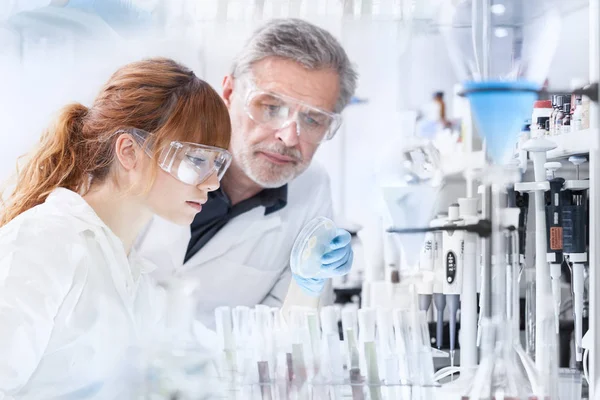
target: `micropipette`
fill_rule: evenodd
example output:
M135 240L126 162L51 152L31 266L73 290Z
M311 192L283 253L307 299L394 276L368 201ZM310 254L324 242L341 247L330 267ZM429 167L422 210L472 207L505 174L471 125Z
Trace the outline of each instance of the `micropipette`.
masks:
M425 236L425 241L422 248L420 259L419 268L422 274L422 280L418 285L417 289L419 305L419 309L423 311L428 311L432 302L434 274L434 250L435 232L427 232Z
M444 310L446 306L446 300L443 294L443 289L445 278L445 266L443 254L443 231L434 231L433 244L434 262L433 300L437 312L436 325L436 348L441 349L443 342L443 320ZM441 213L430 223L430 227L437 228L446 224L447 220L447 213Z
M564 184L564 178L555 178L555 173L562 165L558 162L545 163L545 167L549 172L550 183L549 202L546 206L547 251L547 260L550 265L550 273L552 281L552 291L554 302L554 308L556 328L556 332L559 333L559 323L561 300L561 267L563 259L563 235L562 212L562 196L561 192Z
M435 307L437 311L436 328L436 347L441 350L443 342L443 320L444 312L446 305L446 298L443 293L434 293L433 298Z
M461 337L460 341L461 347L460 364L465 370L476 367L478 362L477 336L478 326L478 320L477 316L478 312L477 289L478 291L477 277L479 275L479 245L481 240L477 235L470 233L464 233L464 255L462 275L461 308ZM478 198L458 198L460 216L466 225L476 222L479 218L477 211ZM466 373L460 375L466 377Z
M586 215L587 191L590 181L580 180L579 175L579 165L586 163L586 158L581 156L572 156L568 160L576 165L577 175L576 180L565 181L565 204L563 208L563 252L571 267L572 277L573 308L575 329L574 336L576 351L575 355L578 368L582 369L583 357L582 340L583 330L584 273L584 265L587 261L586 240Z
M443 291L449 310L450 350L450 356L451 366L454 366L454 362L456 339L456 319L458 310L460 306L460 296L462 288L462 273L464 258L464 231L443 231L443 253L445 276ZM453 204L449 206L448 217L448 223L444 226L461 226L464 222L460 217L459 204Z

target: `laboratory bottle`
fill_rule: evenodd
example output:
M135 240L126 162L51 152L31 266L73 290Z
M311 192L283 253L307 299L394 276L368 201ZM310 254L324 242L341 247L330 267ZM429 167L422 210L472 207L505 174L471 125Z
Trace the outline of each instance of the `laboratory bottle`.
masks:
M549 126L549 134L551 135L555 135L556 133L556 124L557 116L562 107L563 103L563 96L557 95L554 98L554 108L551 114Z
M562 121L561 130L561 134L569 133L571 130L571 104L569 103L565 103L563 108L563 112L564 116Z
M556 114L558 111L558 98L561 96L555 95L553 96L552 97L552 111L550 114L550 121L548 129L550 135L554 135L554 124L556 121Z
M541 137L546 134L546 126L552 114L553 110L553 106L551 100L543 100L534 102L534 106L532 114L532 125L530 129L532 137Z
M554 129L555 130L551 131L551 135L558 135L562 133L562 129L563 121L565 115L564 110L564 105L563 96L559 96L558 98L557 107L557 111L555 115L554 124Z
M575 105L573 113L571 117L571 131L576 132L580 131L582 128L582 121L583 113L582 100L580 96L578 96L575 100Z

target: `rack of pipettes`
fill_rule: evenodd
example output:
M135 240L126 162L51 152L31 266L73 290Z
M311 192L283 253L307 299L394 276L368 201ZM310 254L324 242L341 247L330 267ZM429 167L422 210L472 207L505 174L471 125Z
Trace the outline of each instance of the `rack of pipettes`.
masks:
M241 398L253 398L250 393L256 392L258 399L284 399L307 396L314 398L351 398L356 400L413 398L432 399L436 387L431 345L425 313L417 310L370 308L356 309L327 306L320 309L292 308L288 313L261 304L252 308L241 306L232 308L225 306L215 309L216 327L220 342L218 363L219 378L230 393L240 393Z

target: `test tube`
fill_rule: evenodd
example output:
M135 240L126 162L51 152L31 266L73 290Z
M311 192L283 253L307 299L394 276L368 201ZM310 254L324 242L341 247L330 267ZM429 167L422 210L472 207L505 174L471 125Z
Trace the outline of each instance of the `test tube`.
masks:
M324 336L325 335L338 332L338 317L336 308L332 306L326 306L321 309L320 315L321 317L321 325Z
M410 352L411 341L406 328L406 323L404 316L405 311L398 309L393 309L393 319L398 365L398 375L397 380L403 385L400 389L402 399L412 399L412 386L415 382L411 374L412 369Z
M330 376L331 377L330 382L333 386L334 396L335 399L341 398L341 389L336 385L343 384L343 360L340 349L341 349L339 337L338 333L330 333L325 336L326 337L328 353Z
M235 370L235 344L233 332L232 317L230 307L224 306L215 308L215 314L216 330L221 342L221 346L223 353L222 373L225 375L233 374Z
M290 331L284 318L279 309L272 309L273 317L273 334L274 344L273 344L276 362L275 369L275 375L278 380L283 382L287 381L288 371L286 359L286 354L289 353L291 358L291 346Z
M291 383L293 381L294 375L293 358L292 353L286 353L286 361L287 375L288 381Z
M351 368L349 371L351 388L352 392L352 400L364 400L363 381L360 372L359 368Z
M396 347L398 352L400 379L402 383L413 385L418 384L418 375L414 369L418 369L418 360L415 360L414 350L415 346L410 326L411 322L408 311L398 309L394 309L394 321L396 340Z
M434 366L430 342L430 338L426 314L422 310L413 314L414 318L416 319L415 323L420 329L416 331L417 339L421 347L421 350L419 358L421 367L422 381L423 385L430 386L434 384Z
M251 355L247 348L249 348L248 344L251 339L250 320L250 308L246 306L236 306L232 311L233 333L235 342L236 354L236 363L237 371L242 380L247 370L250 361Z
M324 356L322 360L322 365L321 367L323 371L328 371L329 377L330 380L334 380L332 369L333 367L332 363L334 362L331 358L329 336L334 335L339 339L338 327L337 322L338 322L336 309L331 306L327 306L321 309L321 317L322 335L324 340L322 340L322 353ZM343 359L341 355L341 350L339 347L337 351L340 355L340 360L336 361L340 363L340 367L343 367Z
M364 308L359 310L358 311L359 337L359 344L360 366L361 370L366 370L367 367L366 362L366 355L364 351L364 343L369 342L375 342L376 313L376 310L372 308Z
M367 371L367 380L369 385L370 397L371 400L381 400L381 382L379 374L378 363L375 342L369 341L364 343L365 360Z
M346 332L348 353L349 355L348 369L357 368L355 369L360 369L360 356L354 331L351 328Z
M380 365L379 364L380 370L385 371L385 360L391 356L394 348L393 337L393 329L392 325L393 323L392 310L385 308L378 308L376 311L377 338L377 346Z
M305 365L304 350L302 344L294 343L292 346L293 370L294 370L294 380L300 387L306 382L307 378L306 363Z
M321 359L320 358L321 347L320 334L318 323L318 316L315 311L311 311L306 314L306 318L309 331L312 354L311 355L313 371L314 376L318 374L320 370Z
M356 359L357 364L355 365L352 364L353 350L358 350L356 347L357 337L358 331L357 314L356 310L351 308L344 308L342 311L342 325L345 347L346 364L349 370L352 367L358 367L358 354L356 354L357 358ZM351 341L355 342L354 343L354 347L351 346Z
M263 305L255 305L256 319L256 330L258 334L255 336L256 342L254 343L257 352L256 357L258 361L267 361L270 368L271 368L275 365L273 346L273 321L270 307ZM272 371L274 375L276 371Z
M400 384L399 379L399 370L398 357L395 355L391 355L384 360L384 380L387 386L386 395L386 399L394 399L398 398L398 393L396 385Z
M259 381L261 392L262 400L272 400L271 384L269 372L269 367L268 362L264 361L259 361L257 362Z
M338 335L331 333L326 336L328 347L328 352L330 363L330 368L332 380L335 383L340 383L343 379L343 364L342 357L340 351L340 343Z

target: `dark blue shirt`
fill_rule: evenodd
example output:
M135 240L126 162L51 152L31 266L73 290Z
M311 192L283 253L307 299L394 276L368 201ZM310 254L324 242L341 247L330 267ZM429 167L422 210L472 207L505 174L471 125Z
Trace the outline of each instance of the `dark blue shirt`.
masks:
M265 189L254 196L232 206L230 200L225 193L221 189L209 193L207 202L204 204L201 212L197 214L191 225L191 238L185 256L184 262L187 262L194 255L232 219L259 206L265 207L265 216L279 210L286 206L287 202L287 184L281 187L273 189Z

